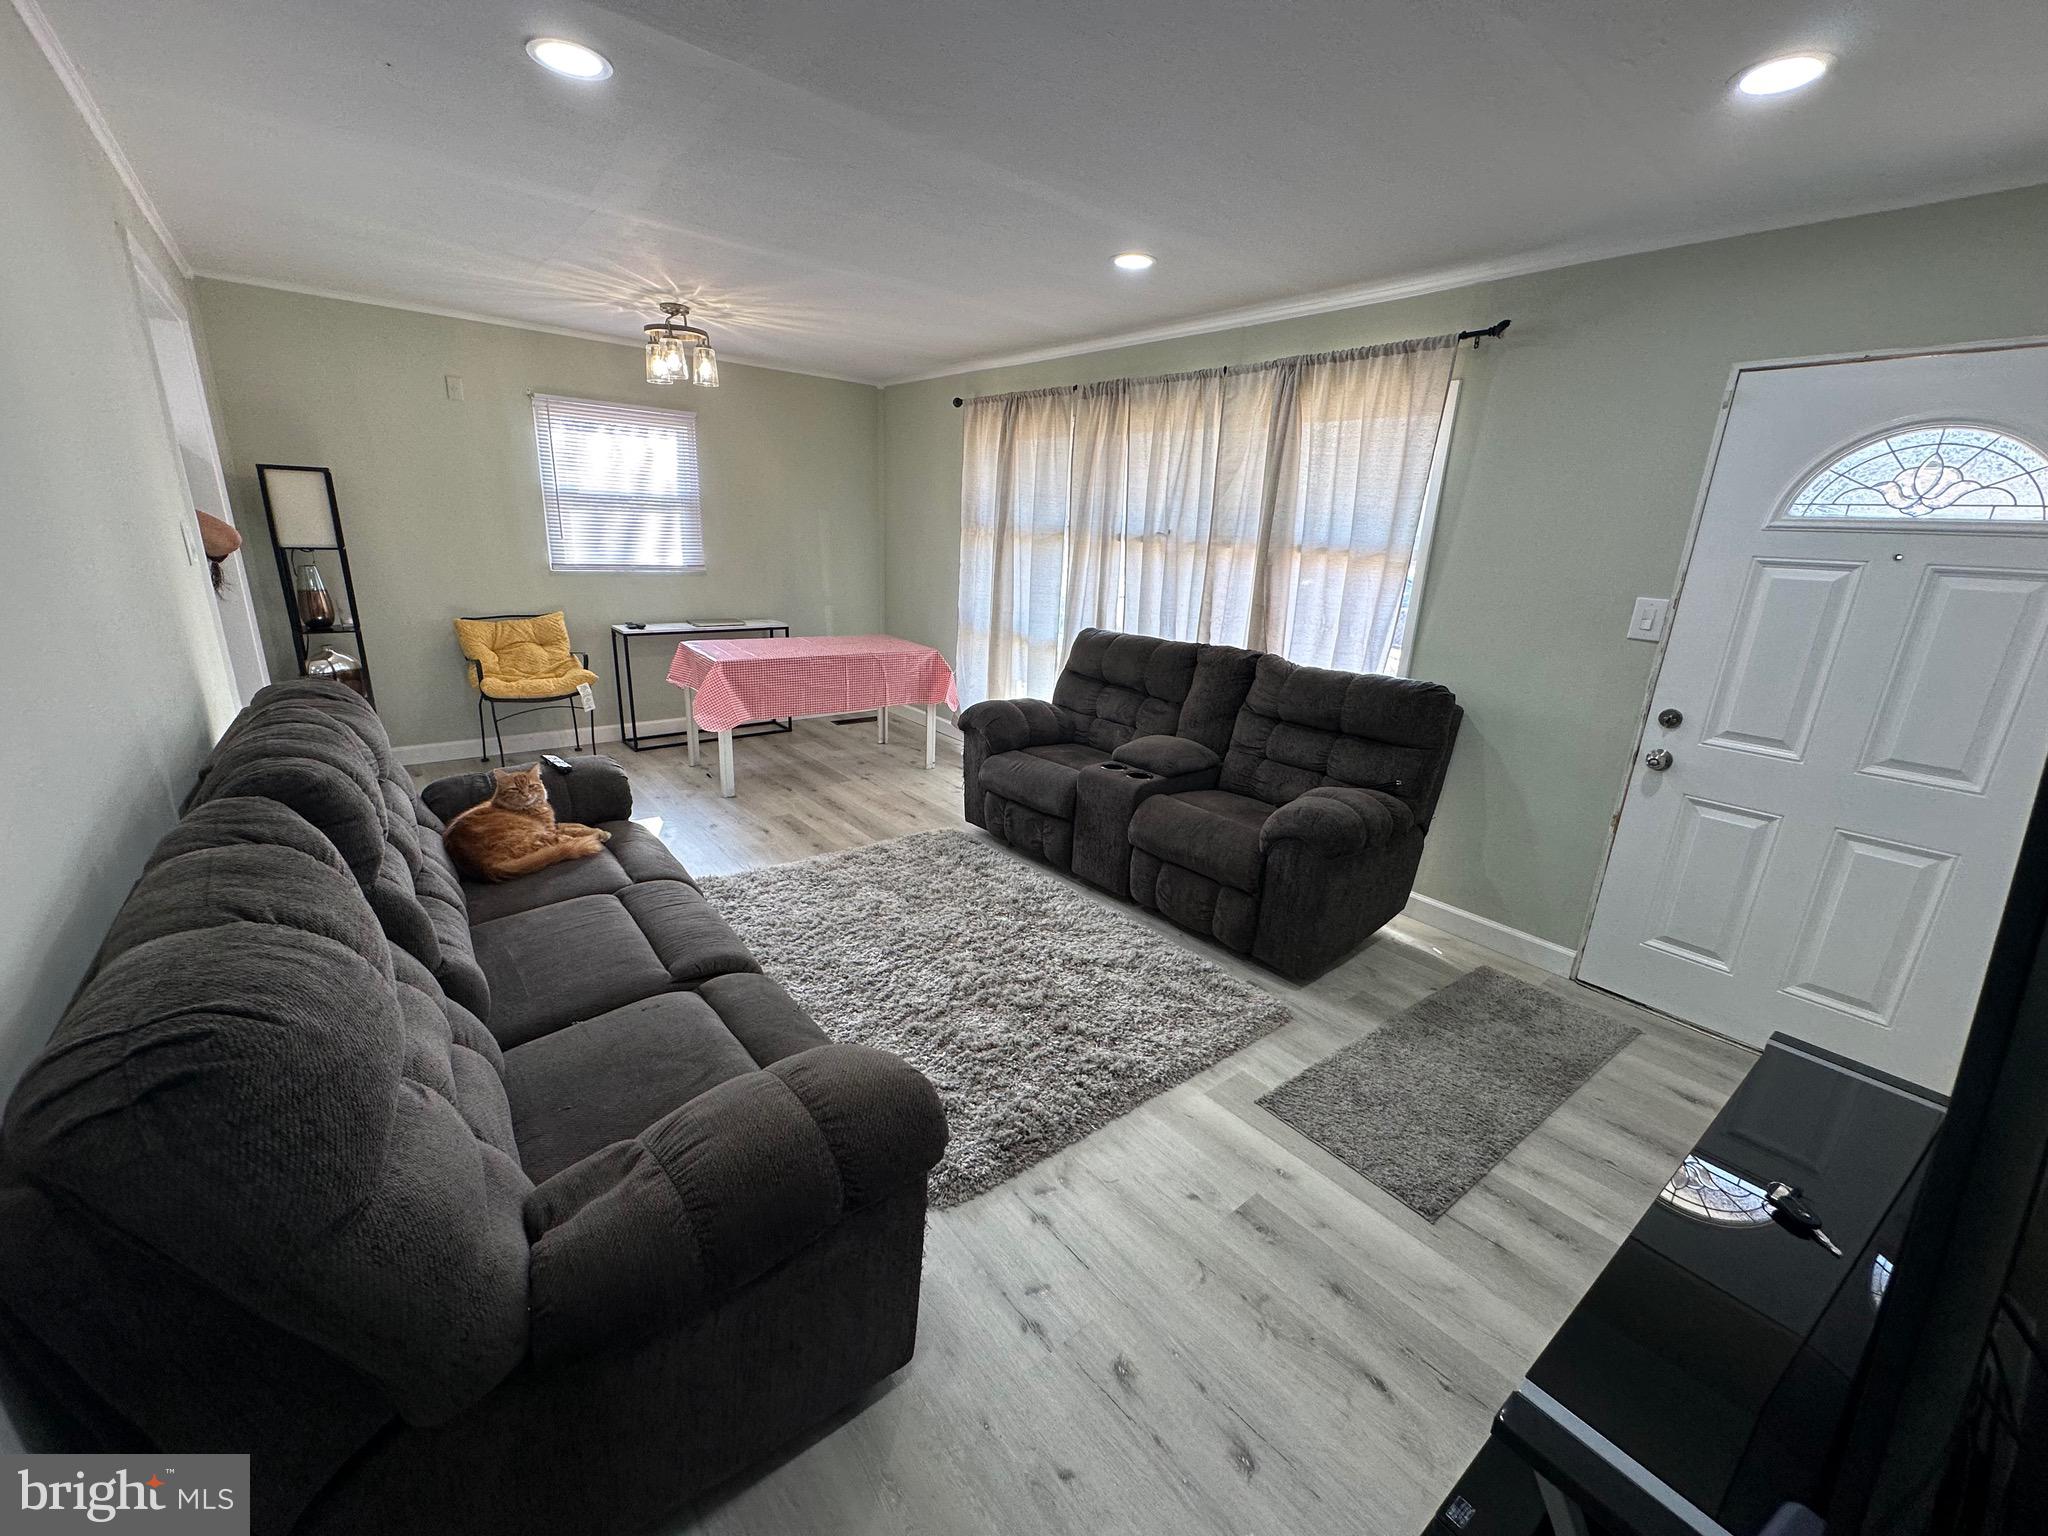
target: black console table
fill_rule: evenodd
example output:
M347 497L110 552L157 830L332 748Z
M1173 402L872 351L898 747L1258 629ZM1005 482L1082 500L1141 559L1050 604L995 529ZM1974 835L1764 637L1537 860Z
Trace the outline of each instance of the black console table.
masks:
M718 636L744 636L787 637L791 630L786 620L757 618L723 622L670 621L635 625L617 622L610 627L615 690L623 744L636 752L685 745L689 732L675 731L644 735L640 732L630 666L631 642L636 638L664 636L677 641ZM793 720L752 722L734 734L757 734L795 729Z
M1807 1512L1824 1501L1835 1446L1945 1103L1939 1095L1778 1035L1499 1412L1489 1441L1429 1527L1430 1536L1588 1536L1770 1536L1818 1528ZM1798 1229L1767 1197L1774 1182L1796 1186L1838 1253Z

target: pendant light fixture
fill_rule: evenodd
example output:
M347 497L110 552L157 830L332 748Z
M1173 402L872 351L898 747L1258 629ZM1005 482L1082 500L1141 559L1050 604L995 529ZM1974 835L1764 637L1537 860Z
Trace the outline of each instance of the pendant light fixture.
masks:
M646 326L646 381L664 385L687 383L706 388L718 387L718 364L706 330L688 323L689 306L678 301L662 301L659 306L667 318Z

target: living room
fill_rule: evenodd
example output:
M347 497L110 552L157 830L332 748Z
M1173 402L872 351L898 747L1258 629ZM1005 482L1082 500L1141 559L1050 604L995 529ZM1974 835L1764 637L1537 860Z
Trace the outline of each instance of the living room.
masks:
M2023 1252L2048 1119L2029 1097L2039 789L2048 754L2048 283L2040 6L1293 8L347 5L19 0L0 19L0 467L12 556L0 569L15 714L0 992L0 1394L22 1530L55 1529L102 1478L218 1476L218 1530L2021 1531L2043 1391ZM463 1491L517 1477L512 1510Z

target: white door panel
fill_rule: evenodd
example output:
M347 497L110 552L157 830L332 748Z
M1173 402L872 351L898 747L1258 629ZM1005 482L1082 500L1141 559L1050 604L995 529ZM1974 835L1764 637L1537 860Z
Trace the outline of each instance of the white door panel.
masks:
M2037 345L1921 357L1747 370L1739 374L1640 748L1671 754L1661 773L1637 758L1579 969L1581 979L1751 1043L1779 1029L1943 1090L1952 1078L2048 748L2048 459L2048 349ZM1655 718L1668 709L1683 717L1669 729Z
M1754 562L1710 708L1706 744L1797 760L1803 758L1808 734L1831 672L1861 565L1856 563L1776 559Z

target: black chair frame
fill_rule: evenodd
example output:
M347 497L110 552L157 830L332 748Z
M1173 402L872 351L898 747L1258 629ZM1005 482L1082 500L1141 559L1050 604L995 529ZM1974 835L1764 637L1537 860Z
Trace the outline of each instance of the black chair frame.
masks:
M496 737L498 764L505 765L506 757L502 736L502 720L557 707L569 708L572 718L572 731L577 752L594 751L596 744L596 717L591 711L589 747L584 746L579 704L580 695L574 692L540 698L502 698L486 693L482 665L472 658L465 657L478 695L479 733L479 762L490 762L489 740ZM485 622L534 618L540 615L529 613L498 614L463 616L464 622ZM571 653L585 670L591 670L588 652L572 649ZM500 704L518 703L526 707L501 712ZM489 712L489 736L485 724L486 705Z

